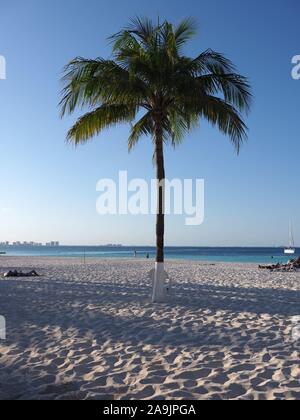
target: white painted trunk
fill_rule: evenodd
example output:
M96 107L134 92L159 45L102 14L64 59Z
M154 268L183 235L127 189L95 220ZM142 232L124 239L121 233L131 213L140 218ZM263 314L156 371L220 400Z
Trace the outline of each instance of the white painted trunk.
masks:
M154 276L153 289L152 302L155 303L162 303L166 301L166 289L165 285L166 277L166 273L164 269L164 263L155 263L155 269Z

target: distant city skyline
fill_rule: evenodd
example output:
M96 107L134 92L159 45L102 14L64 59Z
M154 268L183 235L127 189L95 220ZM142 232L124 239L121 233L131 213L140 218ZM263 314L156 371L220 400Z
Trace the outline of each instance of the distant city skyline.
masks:
M40 242L28 241L17 241L13 242L5 241L4 242L0 242L0 247L19 246L33 246L40 247L44 246L51 247L56 247L60 246L60 242L58 241L52 241L44 243Z

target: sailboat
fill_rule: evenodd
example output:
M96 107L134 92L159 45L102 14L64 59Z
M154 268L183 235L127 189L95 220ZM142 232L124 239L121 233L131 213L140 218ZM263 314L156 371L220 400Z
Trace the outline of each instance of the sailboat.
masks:
M295 254L295 246L293 233L292 224L290 221L289 232L289 247L284 250L284 253L287 254L291 255Z

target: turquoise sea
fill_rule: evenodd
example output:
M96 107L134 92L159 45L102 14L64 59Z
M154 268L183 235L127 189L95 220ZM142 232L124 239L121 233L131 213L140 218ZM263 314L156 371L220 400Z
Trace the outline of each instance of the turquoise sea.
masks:
M166 259L173 259L194 260L216 262L231 262L254 263L267 263L286 262L292 258L300 257L300 249L297 249L294 257L284 255L283 248L262 248L208 247L166 247ZM87 258L91 257L102 258L134 258L134 251L136 251L137 258L146 258L147 253L152 260L155 256L155 247L121 247L89 246L84 247L80 246L40 247L25 247L21 246L15 247L0 247L0 252L6 252L7 256L31 256L74 257Z

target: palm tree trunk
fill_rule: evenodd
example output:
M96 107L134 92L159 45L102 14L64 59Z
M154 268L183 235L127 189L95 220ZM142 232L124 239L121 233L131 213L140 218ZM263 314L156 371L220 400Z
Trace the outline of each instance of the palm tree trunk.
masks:
M162 302L165 298L165 291L164 284L165 280L164 261L164 247L165 213L165 190L164 186L165 180L164 155L163 144L163 137L161 124L159 120L156 122L155 137L155 157L158 187L157 194L158 204L157 209L156 232L156 262L154 279L153 290L153 302Z
M164 240L165 220L165 216L164 212L165 202L164 186L165 178L164 157L163 144L162 136L158 136L155 141L155 149L156 165L158 188L158 206L157 210L156 231L156 244L157 248L156 253L156 263L164 263Z

